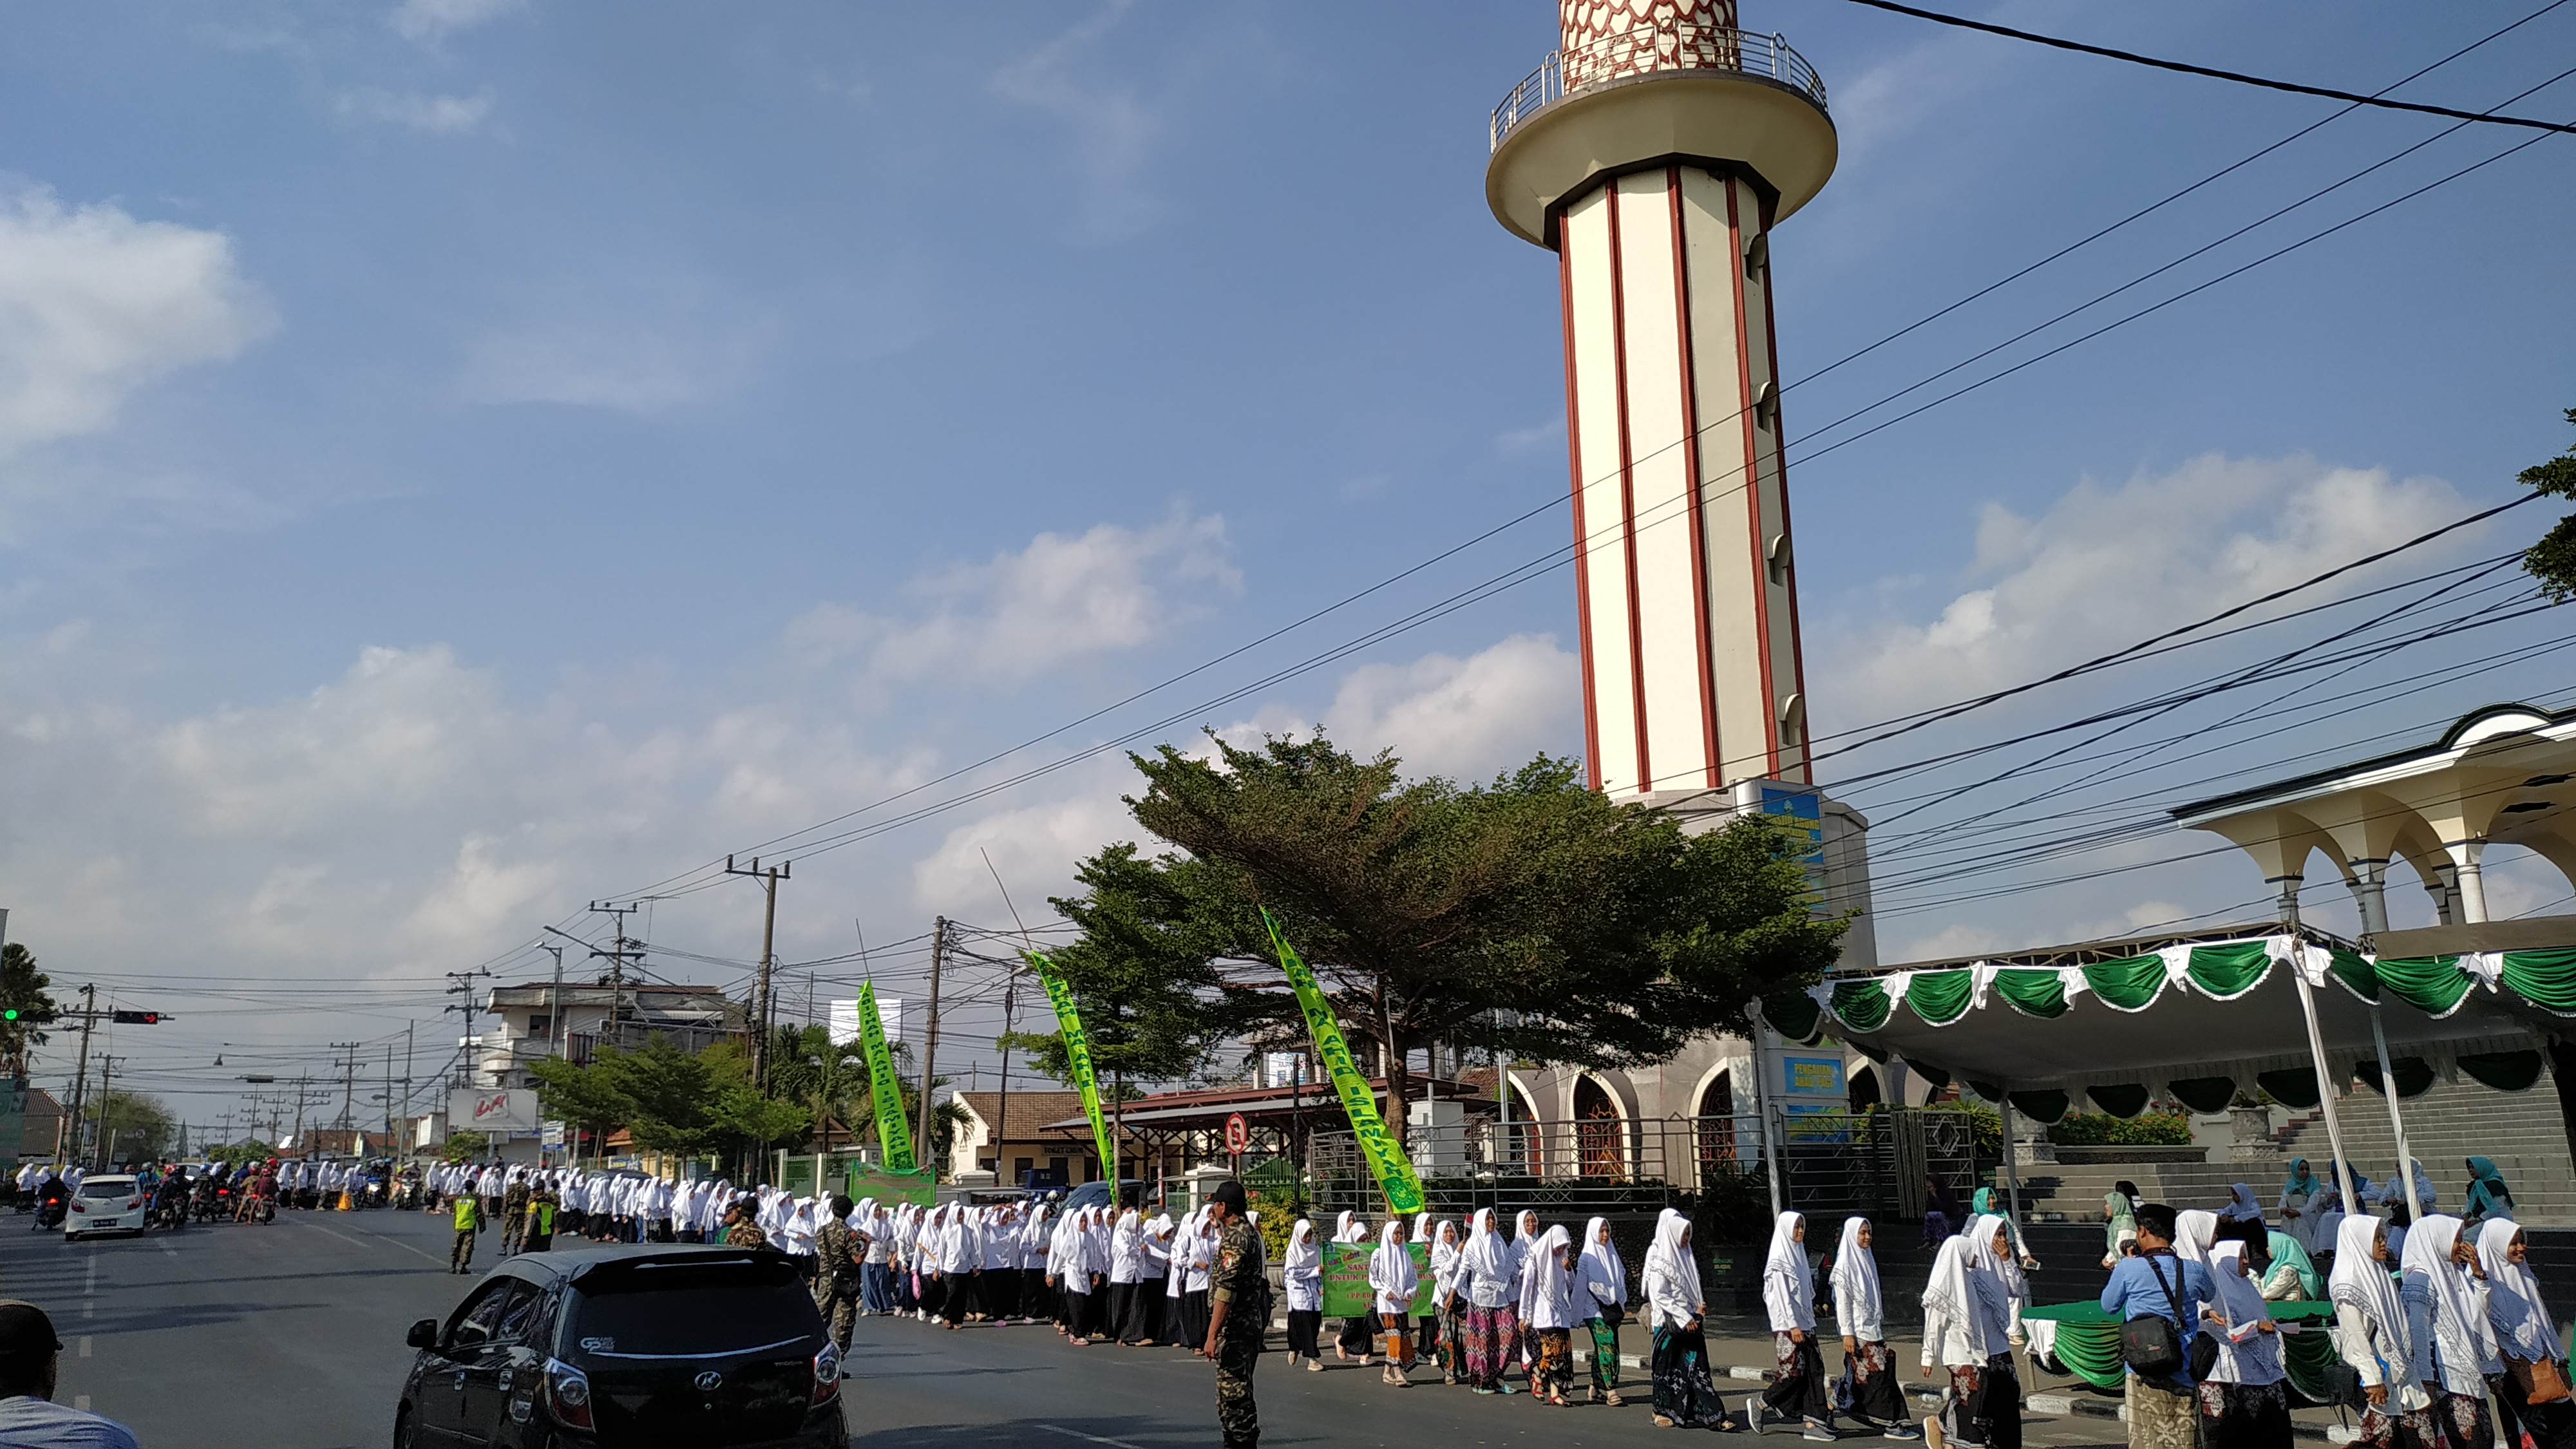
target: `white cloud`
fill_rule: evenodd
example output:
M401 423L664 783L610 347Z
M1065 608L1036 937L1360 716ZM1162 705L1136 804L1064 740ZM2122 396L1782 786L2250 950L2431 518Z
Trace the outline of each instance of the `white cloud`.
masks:
M1394 749L1412 775L1440 774L1474 781L1526 763L1536 754L1579 755L1582 750L1579 662L1548 635L1515 634L1466 658L1434 653L1404 664L1367 664L1345 677L1324 720L1331 737L1353 753L1372 754L1381 748Z
M1175 508L1163 521L1144 530L1102 523L1078 535L1040 534L1022 550L954 568L913 587L925 606L909 618L886 618L832 603L813 609L788 626L789 647L806 660L822 664L855 657L877 679L962 678L993 682L1028 678L1085 656L1134 648L1162 636L1176 623L1200 611L1204 594L1241 592L1241 574L1231 565L1223 518Z
M390 124L433 135L459 134L479 128L492 112L496 100L489 90L471 96L410 94L371 88L342 93L334 102L335 112L344 120Z
M1521 455L1552 445L1561 446L1564 438L1564 420L1561 414L1542 422L1504 430L1497 435L1495 441L1496 452L1506 455Z
M2112 487L2085 479L2035 518L1990 501L1981 511L1969 587L1923 621L1841 619L1822 632L1825 667L1810 675L1834 717L1861 722L2018 682L2136 641L2156 622L2197 618L2436 527L2468 510L2455 489L2439 479L2392 479L2385 471L2330 467L2306 456L2258 461L2205 454L2163 474L2140 474Z
M99 431L109 425L125 397L154 380L188 366L231 359L276 327L276 315L265 297L240 274L231 240L219 232L136 218L112 203L65 207L49 189L31 188L0 196L0 459L37 444Z
M452 34L476 27L520 6L522 0L402 0L389 17L391 26L406 39L426 43L439 41Z
M1147 229L1163 216L1168 205L1142 181L1162 127L1153 109L1132 87L1104 81L1097 53L1098 42L1132 7L1132 0L1109 0L1089 18L994 73L990 84L996 96L1048 113L1066 128L1081 184L1075 200L1082 235L1093 241L1120 240Z

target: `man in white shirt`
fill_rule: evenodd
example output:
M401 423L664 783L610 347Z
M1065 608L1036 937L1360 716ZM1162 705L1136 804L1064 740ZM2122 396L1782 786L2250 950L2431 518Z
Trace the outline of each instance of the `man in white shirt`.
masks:
M62 1346L47 1315L33 1304L0 1300L0 1443L15 1449L140 1449L131 1431L101 1416L50 1402L57 1385L58 1358Z

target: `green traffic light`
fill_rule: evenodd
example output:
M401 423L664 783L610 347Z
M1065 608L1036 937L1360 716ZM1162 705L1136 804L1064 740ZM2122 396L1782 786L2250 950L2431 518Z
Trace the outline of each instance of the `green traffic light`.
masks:
M0 1011L0 1020L15 1021L21 1017L18 1009L11 1008Z

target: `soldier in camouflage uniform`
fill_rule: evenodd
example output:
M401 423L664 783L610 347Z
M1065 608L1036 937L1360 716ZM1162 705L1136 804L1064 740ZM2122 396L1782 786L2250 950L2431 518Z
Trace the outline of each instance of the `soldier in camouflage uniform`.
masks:
M1247 1212L1245 1192L1240 1183L1230 1180L1217 1186L1208 1212L1221 1237L1210 1279L1211 1322L1201 1354L1216 1363L1218 1419L1225 1449L1258 1449L1259 1425L1252 1380L1263 1347L1271 1307L1264 1241Z
M835 1196L829 1204L831 1217L815 1234L817 1268L813 1289L816 1304L828 1323L834 1343L847 1355L860 1298L866 1251L865 1240L850 1228L847 1220L854 1206L847 1196Z
M726 1246L760 1248L769 1246L768 1234L754 1221L752 1207L747 1202L737 1202L726 1210L721 1243Z
M501 1249L505 1256L521 1251L524 1239L527 1212L532 1188L526 1177L514 1169L502 1198L503 1235Z

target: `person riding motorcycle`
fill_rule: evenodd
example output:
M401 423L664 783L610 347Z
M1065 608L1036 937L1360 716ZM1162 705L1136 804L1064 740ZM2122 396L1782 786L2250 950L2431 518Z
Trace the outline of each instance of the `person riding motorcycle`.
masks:
M193 1185L182 1168L175 1167L161 1177L154 1191L153 1219L158 1226L173 1230L184 1228L189 1218Z
M59 1174L52 1174L37 1188L37 1207L34 1228L39 1231L59 1227L67 1215L71 1189Z

